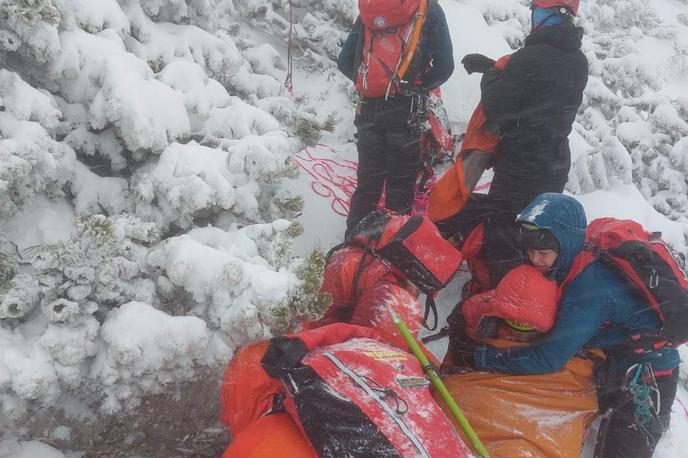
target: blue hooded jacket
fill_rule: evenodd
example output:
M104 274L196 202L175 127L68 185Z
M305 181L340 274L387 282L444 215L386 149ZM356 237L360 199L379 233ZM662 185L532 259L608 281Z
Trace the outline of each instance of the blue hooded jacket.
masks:
M530 346L504 349L499 349L486 345L477 345L475 352L475 363L478 370L519 374L552 373L563 367L569 359L585 347L597 347L607 350L629 341L629 335L637 332L657 330L661 324L659 318L646 302L633 291L631 286L614 268L598 260L592 263L566 286L563 292L554 327L550 332ZM567 275L575 257L583 248L585 235L586 219L584 210L580 203L572 197L553 193L545 193L535 198L517 218L519 222L532 224L552 232L560 243L560 253L552 274L560 285ZM680 359L676 348L668 346L661 349L639 354L629 351L617 357L620 373L636 362L650 362L655 370L673 369L679 365Z

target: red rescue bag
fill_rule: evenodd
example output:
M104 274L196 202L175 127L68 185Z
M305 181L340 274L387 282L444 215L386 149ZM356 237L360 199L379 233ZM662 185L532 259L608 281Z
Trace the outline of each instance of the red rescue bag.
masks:
M364 218L353 230L348 243L365 248L388 265L404 279L410 282L427 295L432 295L446 286L457 272L462 260L461 253L450 243L443 238L436 227L427 217L420 215L411 216L380 212L373 212Z
M460 458L470 456L468 449L452 425L432 398L429 384L418 361L412 355L377 341L371 329L345 324L335 324L296 335L272 339L261 364L267 373L284 384L286 396L283 405L297 423L319 456L384 457L425 457L448 456Z
M436 227L427 217L420 215L411 216L380 212L373 212L358 223L344 243L333 248L328 255L323 291L331 293L336 300L339 296L345 300L351 298L351 304L333 304L332 310L325 313L328 320L334 316L345 316L345 310L352 315L363 289L362 280L370 287L373 280L381 279L408 289L408 283L427 295L426 308L423 321L426 325L431 310L435 315L435 327L437 315L433 297L439 290L447 285L459 269L462 259L461 253L450 243L443 238ZM357 267L353 269L350 256L340 255L342 251L357 256ZM380 266L387 267L391 276L380 270ZM356 247L364 250L360 255L351 249ZM338 284L341 279L346 285ZM350 281L354 286L348 287ZM349 321L347 318L338 321ZM337 279L336 273L340 273Z

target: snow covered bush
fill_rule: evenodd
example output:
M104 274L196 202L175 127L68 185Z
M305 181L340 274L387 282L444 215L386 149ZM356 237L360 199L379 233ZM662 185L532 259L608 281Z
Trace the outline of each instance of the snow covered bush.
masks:
M7 275L11 269L4 268L0 306L0 341L4 342L0 354L0 390L3 394L1 403L6 415L21 416L33 403L50 405L66 392L76 393L85 388L99 390L84 375L88 373L91 358L97 354L100 327L110 309L131 299L152 301L154 288L151 281L141 277L137 261L138 251L144 248L133 241L136 236L141 243L152 243L157 237L152 225L127 217L113 219L100 215L77 217L74 233L70 240L38 248L31 265L14 268L15 275ZM26 328L34 329L27 333Z
M196 377L199 368L220 366L230 357L235 346L282 328L277 311L302 284L291 251L291 241L303 229L281 218L296 216L303 208L303 198L280 189L280 180L297 172L291 157L306 140L297 136L299 121L311 121L310 142L323 126L305 102L284 97L285 61L271 45L254 40L254 26L264 31L273 6L281 13L271 16L286 38L285 2L214 0L0 0L0 175L0 217L13 218L0 258L0 412L14 418L49 405L64 409L70 396L97 410L112 412L134 408L145 394L159 392L168 384ZM327 0L321 9L313 2L298 2L298 41L313 50L334 53L344 32L317 23L321 16L330 25L354 21L354 1ZM75 222L57 243L43 244L43 234L21 238L22 249L17 249L17 223L29 219L34 201L72 213L63 219Z
M168 382L192 378L198 366L210 365L229 360L232 350L215 338L202 319L189 316L171 316L145 303L129 302L109 312L100 330L100 335L104 348L98 353L92 366L90 376L102 384L105 398L101 408L107 412L117 412L123 408L130 409L138 406L142 393L158 393ZM224 348L213 348L216 344Z
M114 221L102 215L81 216L76 220L74 234L69 241L46 246L36 254L33 266L36 268L42 292L41 307L45 315L53 322L69 321L83 314L90 315L96 312L132 299L151 300L152 282L140 282L137 288L126 288L124 282L130 282L138 275L140 270L135 260L127 257L133 242L126 239L126 232L117 233ZM142 221L131 220L132 224L145 225Z
M516 49L523 45L526 36L530 30L530 17L529 2L514 1L506 2L502 0L491 0L483 1L465 0L465 2L479 8L487 24L493 28L498 29L511 48Z
M0 5L0 47L3 51L16 52L38 62L46 62L59 51L59 43L57 26L61 19L61 15L57 8L51 4L51 0L1 0Z
M275 314L275 309L281 309L289 299L289 295L301 282L289 267L293 264L290 249L291 239L300 234L298 228L285 220L278 220L270 224L256 224L229 231L211 227L194 229L184 235L167 239L148 253L147 262L153 267L161 269L157 284L162 297L188 297L187 307L196 315L204 318L212 328L222 330L235 345L240 345L250 340L264 338L285 327L280 325L281 314Z
M292 40L298 45L320 55L335 58L339 52L340 44L347 36L345 28L353 23L358 13L357 8L357 2L350 0L297 0L292 2L294 7L294 24ZM249 1L235 1L235 6L238 13L250 21L252 25L260 27L284 39L289 36L289 0L251 0Z
M638 0L613 1L609 0L592 0L581 6L580 22L585 28L583 48L589 61L591 75L585 91L581 113L574 128L590 145L588 153L573 164L571 178L567 188L574 192L586 192L609 185L605 178L615 176L628 181L628 156L632 163L632 181L657 210L674 220L688 221L688 184L685 165L676 152L681 151L680 140L686 136L687 129L685 105L681 98L670 98L664 89L667 84L684 84L685 73L678 72L685 59L685 44L678 32L679 25L667 25L652 4ZM661 43L665 44L662 52L654 55L653 51ZM611 155L599 154L601 150L618 152ZM621 171L616 168L620 159L624 164Z
M326 261L326 254L316 248L306 257L296 271L296 275L300 282L298 286L291 294L289 300L278 305L273 311L276 321L274 328L278 331L291 331L297 328L303 321L313 321L320 318L331 303L331 295L320 291L322 283Z
M59 122L60 112L55 106L51 97L31 87L17 74L0 68L0 216L9 216L31 201L35 195L43 193L55 195L61 193L61 188L69 177L70 167L74 154L70 148L55 141L50 132Z
M584 193L591 192L597 189L609 189L610 181L618 180L625 184L630 184L632 180L632 172L633 166L630 155L622 143L615 136L605 137L598 147L593 148L573 162L567 188L571 191L578 193Z
M202 146L194 142L170 145L162 154L158 163L151 171L142 173L135 181L134 187L136 212L139 216L155 221L164 231L171 225L187 229L201 212L216 214L223 210L231 210L235 214L251 221L261 221L258 201L261 193L260 183L274 182L291 171L290 158L296 144L279 131L262 136L248 135L230 146L226 150ZM235 128L242 127L242 123L234 123Z

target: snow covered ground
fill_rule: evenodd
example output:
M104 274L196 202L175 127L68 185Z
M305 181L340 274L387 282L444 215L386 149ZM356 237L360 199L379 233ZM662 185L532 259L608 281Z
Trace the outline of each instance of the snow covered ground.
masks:
M241 343L270 335L299 313L288 299L299 293L298 258L316 247L326 250L343 238L343 208L356 157L350 84L337 72L331 59L355 14L355 0L298 0L296 6L294 95L284 92L286 1L82 0L0 1L0 251L0 457L79 457L84 443L70 445L70 426L57 422L48 430L33 431L26 415L47 415L48 408L66 411L78 421L121 416L181 382L197 380L208 368L221 367ZM567 190L582 202L590 219L601 216L630 217L663 234L679 251L688 252L688 4L679 0L589 0L583 3L580 21L586 29L584 47L592 74L571 140L574 161ZM495 58L510 52L522 39L530 21L525 0L441 0L450 26L457 64L464 54L479 51ZM452 125L460 133L479 98L479 75L468 76L459 65L442 90ZM679 458L688 450L688 369L686 365L670 428L654 456ZM306 152L300 138L331 116L335 127ZM446 315L457 300L461 276L440 297L441 313ZM303 234L291 223L296 219L303 227ZM590 456L590 438L583 456ZM433 350L442 353L442 341Z

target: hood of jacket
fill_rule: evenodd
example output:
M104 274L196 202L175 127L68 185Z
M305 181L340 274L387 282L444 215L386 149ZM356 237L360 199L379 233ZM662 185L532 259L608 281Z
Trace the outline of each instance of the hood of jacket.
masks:
M559 283L563 281L568 273L574 258L582 250L584 245L587 220L583 207L576 199L562 194L554 193L544 193L535 198L517 217L517 221L521 223L527 223L535 225L542 229L547 229L555 236L560 245L559 257L552 273L553 278Z
M565 52L572 52L580 49L582 44L583 28L575 26L570 21L561 24L544 26L534 31L525 38L525 46L538 45L544 44L553 46Z

